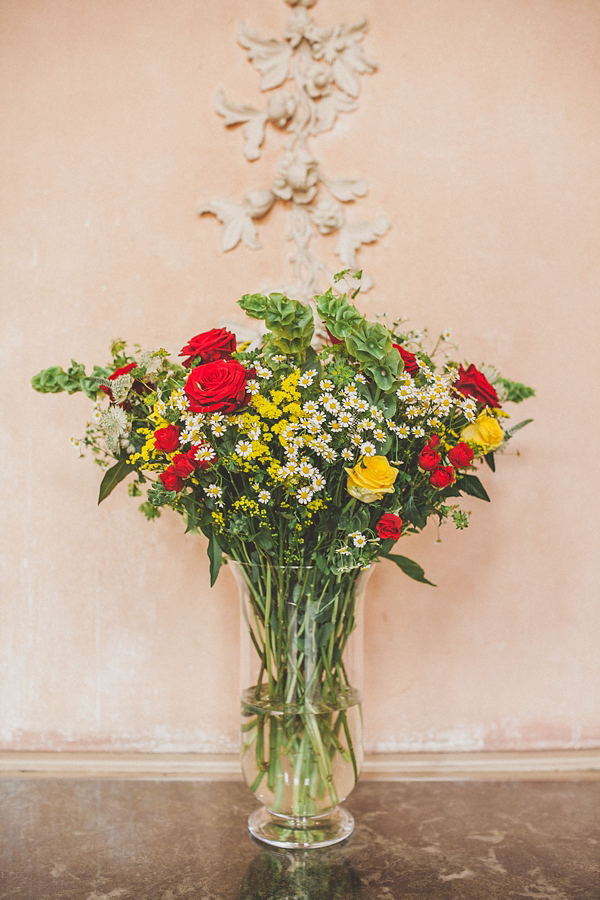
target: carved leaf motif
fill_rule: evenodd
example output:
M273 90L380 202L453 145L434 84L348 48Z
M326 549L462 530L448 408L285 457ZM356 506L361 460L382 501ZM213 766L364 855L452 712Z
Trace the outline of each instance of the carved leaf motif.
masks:
M360 90L360 85L359 81L351 67L346 64L343 59L338 57L333 63L332 67L333 77L335 82L339 89L343 91L352 97L358 97Z
M258 231L250 216L245 208L224 197L219 197L199 206L198 214L213 214L224 224L221 233L221 249L225 252L234 249L241 240L250 249L260 249L261 245L258 239Z
M234 104L228 101L222 91L218 91L213 101L215 109L219 115L224 117L226 126L232 126L245 123L242 132L244 139L243 155L250 161L257 159L260 155L260 148L264 140L266 123L269 115L250 106Z
M367 195L367 186L365 181L361 179L340 179L336 180L327 178L321 172L320 179L331 195L341 202L350 202L357 198L355 197Z
M261 74L260 89L264 91L280 86L289 76L289 65L292 51L288 43L271 39L261 38L251 26L241 22L238 31L238 41L248 52L248 56L254 66Z
M345 225L340 229L334 253L338 256L346 268L357 268L356 253L360 248L362 244L375 242L380 237L387 233L392 224L385 217L381 216L372 222L363 222ZM363 277L363 288L365 286Z
M338 112L352 112L356 107L355 102L344 94L336 93L324 97L315 104L316 108L314 120L311 130L311 134L317 134L332 129L337 119Z

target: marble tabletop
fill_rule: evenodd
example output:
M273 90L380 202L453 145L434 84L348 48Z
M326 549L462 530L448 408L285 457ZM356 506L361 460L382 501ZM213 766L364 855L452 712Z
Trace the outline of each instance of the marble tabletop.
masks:
M254 799L242 782L27 778L0 780L0 900L235 900L408 900L424 898L575 900L600 900L600 781L478 782L419 781L387 782L363 780L346 803L358 823L352 839L329 850L282 852L266 849L251 840L246 829L247 816L255 807Z

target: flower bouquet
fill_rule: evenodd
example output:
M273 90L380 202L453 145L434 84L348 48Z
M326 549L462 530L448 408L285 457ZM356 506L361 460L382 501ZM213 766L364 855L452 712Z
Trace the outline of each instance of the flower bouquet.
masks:
M259 343L239 346L229 330L219 327L193 337L182 349L180 365L162 349L131 355L121 340L112 345L112 365L87 372L81 364L41 371L31 382L38 392L83 391L94 401L93 415L78 446L89 449L105 472L100 488L100 502L130 474L129 494L144 497L140 509L152 520L167 506L184 517L187 531L207 537L212 585L224 561L233 568L243 600L242 768L248 785L265 806L250 818L250 830L260 839L283 847L320 846L346 838L353 828L351 816L338 805L357 782L362 760L360 685L351 653L360 615L360 596L373 563L382 557L393 561L407 576L430 585L420 565L392 550L398 540L423 529L430 517L465 528L469 517L456 501L462 495L489 500L476 471L482 460L494 469L494 456L526 421L506 429L504 403L522 401L534 391L495 372L453 362L447 333L428 349L423 337L397 323L368 322L352 302L357 291L340 294L331 289L314 298L319 328L326 338L315 345L314 308L277 293L244 295L239 304L249 316L263 321L267 330Z

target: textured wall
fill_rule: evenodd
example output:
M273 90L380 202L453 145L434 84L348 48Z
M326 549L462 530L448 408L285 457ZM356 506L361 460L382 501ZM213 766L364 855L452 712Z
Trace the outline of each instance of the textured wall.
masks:
M83 428L89 406L84 397L40 396L29 389L29 376L52 363L105 361L109 341L116 336L177 352L188 338L224 317L238 319L237 297L289 272L282 211L275 210L262 232L266 250L220 255L216 222L195 216L197 201L220 193L232 196L268 182L281 136L272 133L264 158L251 165L242 159L240 134L227 132L210 107L217 86L238 100L258 101L258 80L234 38L238 20L253 22L261 33L280 35L289 9L281 0L99 0L4 0L0 1L2 113L2 430L2 582L0 644L0 746L4 749L231 750L237 743L237 606L233 577L225 570L211 592L203 540L185 537L175 515L147 525L132 500L118 492L97 508L99 471L67 442ZM394 229L363 256L378 285L361 306L368 313L384 309L436 330L450 326L465 358L494 362L505 374L536 386L539 393L523 412L536 420L512 442L519 452L501 458L496 475L483 474L493 504L474 503L468 532L428 529L400 550L421 562L438 589L412 583L383 562L369 581L365 725L369 749L512 749L600 746L600 685L596 486L599 288L600 5L590 0L320 0L312 12L321 24L369 18L368 50L380 72L364 77L360 108L314 144L331 171L368 178L370 193L360 205L363 216L388 215Z

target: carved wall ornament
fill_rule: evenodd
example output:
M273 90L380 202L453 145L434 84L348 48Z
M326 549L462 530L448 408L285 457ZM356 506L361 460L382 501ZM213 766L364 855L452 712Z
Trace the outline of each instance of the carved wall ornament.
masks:
M256 221L264 217L276 202L283 202L289 211L289 228L285 236L294 244L289 260L293 263L295 283L285 286L286 293L298 300L310 301L323 285L331 284L334 272L343 268L358 269L357 254L363 244L372 243L388 231L391 222L381 215L373 221L349 221L345 207L367 194L367 184L363 179L338 177L325 172L308 141L334 127L339 115L355 111L360 90L360 76L374 72L377 65L366 56L362 44L367 28L364 18L355 24L320 27L307 11L317 0L284 0L292 8L282 39L262 38L250 25L240 23L237 39L260 76L260 89L270 94L263 109L229 101L221 90L214 97L214 106L226 126L242 126L243 153L248 161L259 159L268 125L290 136L277 162L270 185L248 191L239 202L221 196L201 204L199 214L213 214L222 223L221 247L224 252L234 249L240 242L252 250L261 248ZM316 234L337 236L333 250L339 261L332 270L316 257L310 245ZM374 282L363 272L362 290L368 290Z

